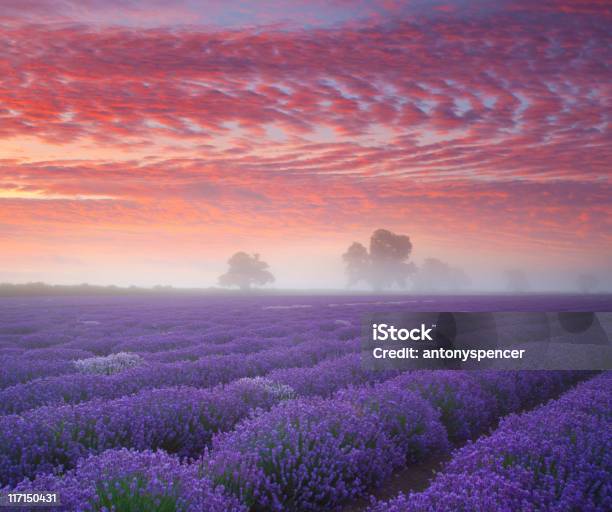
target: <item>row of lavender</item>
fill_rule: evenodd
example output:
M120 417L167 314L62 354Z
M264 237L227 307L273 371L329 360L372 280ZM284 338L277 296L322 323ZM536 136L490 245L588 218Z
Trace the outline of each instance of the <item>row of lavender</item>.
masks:
M70 374L38 379L26 383L13 386L0 391L0 414L17 414L45 405L75 404L98 398L111 399L133 394L141 390L173 386L209 387L244 377L251 377L263 374L280 367L305 366L314 364L328 357L357 351L359 347L358 340L340 340L332 337L314 336L308 339L302 337L297 345L281 343L277 344L270 343L271 348L250 354L238 353L203 357L195 361L183 361L172 363L150 363L113 375L81 374Z
M434 371L403 374L387 382L355 389L341 390L332 399L297 399L279 405L269 412L240 423L233 431L216 436L203 464L212 481L221 484L251 510L289 511L316 510L330 510L380 484L397 468L447 450L450 443L463 441L486 431L499 416L517 407L523 407L553 396L580 378L579 373L516 372L503 374L492 372L473 374L466 372Z
M76 405L42 407L28 412L0 417L0 445L4 447L0 454L0 482L15 482L26 476L59 468L67 469L74 466L79 458L115 447L126 447L138 449L161 449L186 457L198 457L209 443L215 433L229 430L254 409L268 409L281 401L301 396L326 396L343 387L384 380L397 375L399 371L375 372L367 371L362 366L358 353L328 358L313 366L272 369L265 377L240 378L228 384L205 389L187 386L143 390L137 393L111 400L96 399ZM293 359L294 350L286 351L280 361L285 364L310 361L315 353L319 358L336 355L340 348L332 344L313 343L302 347L311 358Z
M78 373L74 360L125 352L138 354L147 362L191 361L212 355L250 353L279 344L289 345L301 339L326 336L347 340L356 336L359 319L354 307L322 308L313 319L312 311L296 308L277 310L274 305L266 306L254 301L193 299L181 302L157 299L128 300L115 297L101 303L99 299L91 304L70 302L63 304L59 298L18 303L4 301L0 310L0 389L39 378Z
M612 510L612 372L608 372L580 385L561 398L522 415L512 415L504 419L494 433L460 449L426 491L399 496L391 501L375 504L369 512L431 512L512 511L519 510L527 512L548 511L577 511L590 512Z
M383 298L361 297L235 297L155 297L146 297L51 297L12 299L0 298L0 389L43 377L77 373L74 360L125 352L138 353L145 361L158 362L189 361L216 354L250 353L276 343L291 340L300 335L310 338L329 334L341 340L357 336L362 313L403 309L427 311L514 310L575 310L575 301L556 297L522 297L519 301L511 297L419 297ZM580 306L595 311L601 310L601 304L585 305L583 296Z
M300 325L295 326L300 334L296 335L272 336L267 334L244 332L239 336L234 334L221 344L207 338L184 348L151 352L142 349L150 349L150 340L138 340L140 350L128 352L112 352L106 357L96 357L92 353L80 350L59 347L52 349L26 351L18 355L0 355L0 390L46 377L64 376L69 374L84 373L79 367L82 362L107 359L118 353L127 353L137 356L142 363L155 364L182 362L192 362L208 356L218 356L234 354L250 354L273 347L291 346L315 337L348 340L354 338L358 333L356 328L347 326L348 320L339 319L331 324L310 325L310 330Z
M139 454L113 450L83 461L64 478L39 475L33 483L25 481L18 488L42 488L61 491L70 509L85 500L104 504L138 500L169 500L183 510L199 510L204 500L219 504L218 510L234 510L245 504L251 510L329 510L381 483L394 469L441 451L446 452L453 442L459 442L480 434L492 425L498 417L511 411L532 405L558 393L584 375L576 373L554 372L489 372L475 373L438 371L402 374L383 383L341 390L330 398L299 398L283 401L268 412L261 412L239 423L234 430L216 435L201 461L187 466L179 465L175 459L168 459L160 471L147 466L149 460L167 457L147 451ZM241 383L225 388L254 397L262 391ZM259 397L263 403L271 397L263 393ZM100 479L111 483L99 486ZM138 414L125 424L138 420ZM197 476L199 485L190 483ZM206 510L217 510L212 504ZM140 430L145 436L147 427Z

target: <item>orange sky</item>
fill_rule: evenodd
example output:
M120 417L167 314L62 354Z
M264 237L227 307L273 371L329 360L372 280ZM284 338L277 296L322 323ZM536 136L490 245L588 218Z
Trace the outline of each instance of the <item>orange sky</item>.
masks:
M225 267L225 260L237 249L260 253L271 265L279 287L338 287L344 283L340 255L354 239L365 243L373 229L383 227L412 236L416 264L431 255L465 268L479 285L489 286L503 268L522 267L553 281L563 274L590 271L609 277L612 248L610 166L610 130L609 9L604 2L476 2L469 9L459 2L227 2L122 2L34 0L25 9L7 2L0 36L0 282L40 280L69 283L211 285Z

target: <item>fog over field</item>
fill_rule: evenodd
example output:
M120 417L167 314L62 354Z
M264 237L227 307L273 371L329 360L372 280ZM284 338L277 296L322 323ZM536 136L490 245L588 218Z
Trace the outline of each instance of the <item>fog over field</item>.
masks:
M433 255L423 255L416 246L406 261L413 269L402 284L393 283L378 290L365 280L351 284L342 255L345 248L339 247L336 254L325 254L315 250L294 255L286 248L275 252L261 253L261 257L268 265L275 280L258 288L265 290L288 290L321 292L330 291L350 293L383 292L419 294L423 293L450 294L459 292L474 293L612 293L612 271L609 265L586 267L580 264L560 267L539 262L509 261L506 265L494 257L489 258L481 254L457 262L437 258ZM219 287L219 277L228 269L227 259L181 262L165 262L144 260L133 265L123 261L115 266L92 266L84 262L57 265L25 272L14 272L0 268L0 283L20 283L43 282L62 285L78 285L84 283L101 286L138 287L149 288L159 286L194 289Z

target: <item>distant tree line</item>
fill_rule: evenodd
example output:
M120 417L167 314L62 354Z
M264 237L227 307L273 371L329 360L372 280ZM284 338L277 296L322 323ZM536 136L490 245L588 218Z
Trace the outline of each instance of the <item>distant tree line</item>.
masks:
M364 286L375 291L412 288L416 292L463 292L471 286L471 280L464 270L433 257L426 258L420 266L410 261L413 245L408 235L394 233L386 229L377 229L371 235L368 246L356 241L352 243L342 255L349 288ZM237 287L241 290L245 291L274 282L274 277L268 264L260 258L259 254L249 254L245 252L237 252L228 261L228 270L218 280L220 285L226 287ZM529 280L525 272L521 269L513 268L502 273L506 291L517 294L529 292L531 288ZM576 281L576 288L583 293L593 293L599 281L591 274L581 274Z
M348 280L348 288L363 285L376 291L392 289L405 289L411 284L417 291L459 291L468 287L470 283L468 276L460 269L449 265L436 258L427 258L421 267L417 267L413 262L409 261L413 246L409 236L392 232L386 229L377 229L371 236L367 247L358 242L353 242L342 256ZM237 287L244 291L273 282L274 278L267 263L260 258L259 254L251 255L245 252L237 252L229 259L227 272L220 276L218 282L223 287Z
M128 287L121 287L113 285L105 286L93 285L85 283L74 285L51 285L41 282L31 282L22 284L0 283L0 296L25 296L68 295L118 295L123 294L127 295L156 293L166 291L175 291L176 289L170 286L158 286L150 288L132 286Z
M348 287L364 286L375 291L412 288L416 292L460 292L470 288L471 279L461 268L450 265L434 257L426 258L420 266L410 261L413 245L408 235L394 233L386 229L377 229L372 234L367 247L359 242L353 242L342 255ZM152 288L135 287L99 286L86 284L74 285L50 285L40 282L22 284L0 283L0 296L75 295L172 293L200 293L203 289L176 289L171 286L156 286ZM259 254L240 251L228 258L228 270L218 278L218 285L229 288L236 287L243 291L273 283L275 279L268 263L262 260ZM511 293L525 293L531 290L529 279L523 270L514 268L504 271L505 290ZM578 291L585 294L597 292L598 278L589 272L577 276L575 286Z

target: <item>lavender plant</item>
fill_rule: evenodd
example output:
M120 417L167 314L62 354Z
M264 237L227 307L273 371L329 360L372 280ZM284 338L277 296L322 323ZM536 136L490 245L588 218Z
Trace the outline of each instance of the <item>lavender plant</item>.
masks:
M337 399L350 401L362 414L372 414L375 418L380 430L393 441L397 451L402 457L400 466L413 462L420 461L432 455L447 452L450 447L446 430L440 420L440 413L428 402L415 393L404 389L396 380L392 380L371 386L364 386L342 390L336 394Z
M388 476L401 457L395 449L393 442L379 429L375 416L354 408L349 402L338 400L299 399L281 403L269 412L255 417L238 425L233 432L218 435L213 441L213 449L206 462L206 467L213 480L235 494L253 511L289 511L330 510L346 499L359 495Z
M277 382L271 378L259 376L257 377L250 377L239 379L236 384L240 385L241 384L254 385L263 389L279 401L296 398L297 395L295 391L291 386Z
M143 361L141 357L137 354L125 352L120 352L115 354L111 354L107 356L101 356L78 360L74 361L74 365L80 373L87 374L93 374L110 375L122 372L128 369L137 367L141 365Z
M406 373L397 377L395 382L404 389L414 391L434 405L441 414L441 420L448 432L449 439L454 442L466 440L486 430L492 423L495 418L495 401L492 395L484 390L470 372L458 371L416 371Z
M138 452L123 449L106 451L103 455L83 459L76 468L62 475L42 474L33 479L21 482L13 491L20 492L33 492L42 489L60 494L61 505L50 510L94 512L121 511L192 512L246 512L246 508L235 499L225 493L201 473L196 465L181 464L178 459L160 451L154 452L149 450Z

